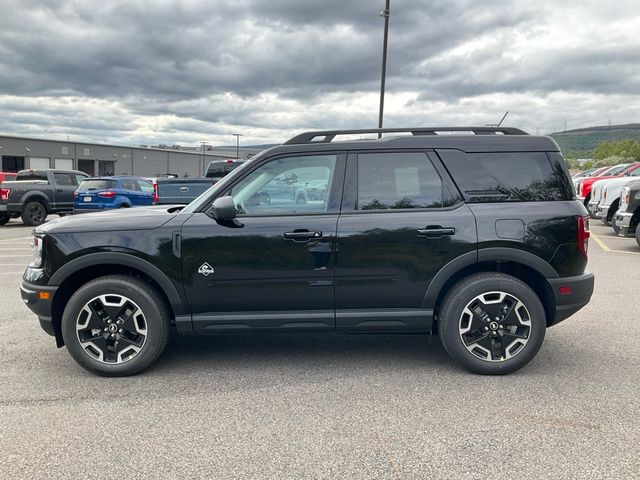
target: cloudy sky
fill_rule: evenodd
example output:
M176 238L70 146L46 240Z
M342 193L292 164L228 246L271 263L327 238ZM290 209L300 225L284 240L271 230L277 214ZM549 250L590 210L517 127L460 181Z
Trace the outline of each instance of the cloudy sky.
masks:
M281 142L296 132L311 129L376 127L379 96L384 0L176 0L0 0L0 133L127 144L168 143L195 144L203 140L215 144L234 143L231 133L242 133L244 144ZM511 111L504 124L542 133L595 125L640 122L640 3L636 0L563 0L512 1L504 0L391 0L385 126L480 125L497 122L506 110Z

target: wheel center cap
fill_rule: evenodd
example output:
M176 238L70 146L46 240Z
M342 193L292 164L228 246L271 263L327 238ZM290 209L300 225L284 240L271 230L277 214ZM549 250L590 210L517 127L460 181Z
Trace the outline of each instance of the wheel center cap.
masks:
M117 325L113 324L110 324L108 327L110 333L114 333L117 332L118 328Z
M498 323L494 321L489 324L490 329L494 331L498 329L499 328L499 324Z

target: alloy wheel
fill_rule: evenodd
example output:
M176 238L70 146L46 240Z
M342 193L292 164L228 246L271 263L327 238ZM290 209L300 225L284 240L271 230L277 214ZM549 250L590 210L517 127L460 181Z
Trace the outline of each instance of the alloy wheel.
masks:
M531 335L531 318L528 310L521 300L511 294L500 291L492 291L477 296L468 303L462 312L459 322L459 335L466 349L479 359L491 362L498 362L507 360L515 356L523 350Z
M81 347L88 355L99 362L112 365L125 363L135 357L144 347L147 337L147 322L144 313L138 305L124 295L108 294L96 297L87 302L79 313L76 322L76 334Z

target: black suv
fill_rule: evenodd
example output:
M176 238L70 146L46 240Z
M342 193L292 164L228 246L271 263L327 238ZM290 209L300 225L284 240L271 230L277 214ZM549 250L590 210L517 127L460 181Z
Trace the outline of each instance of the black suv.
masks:
M34 260L24 274L21 291L23 300L40 319L41 326L85 368L100 375L132 375L150 366L164 350L171 330L190 335L248 332L438 333L447 352L465 368L482 374L505 374L528 364L540 348L547 328L569 317L589 302L594 284L594 275L585 272L589 234L587 211L576 199L565 162L555 141L510 128L462 127L307 132L258 155L238 168L186 207L154 207L65 218L38 227L34 234ZM303 185L326 186L326 194L299 202L289 190ZM340 135L360 136L371 133L386 134L380 139L333 141Z

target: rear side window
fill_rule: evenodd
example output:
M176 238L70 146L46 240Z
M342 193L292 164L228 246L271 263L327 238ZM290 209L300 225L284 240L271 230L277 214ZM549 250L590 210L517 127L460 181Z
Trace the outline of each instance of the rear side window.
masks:
M545 152L466 153L458 150L439 150L438 154L468 202L531 201L548 201L563 200L562 178L566 175L560 165L553 167Z
M443 183L437 171L425 153L384 153L358 154L358 189L357 210L375 210L421 208L438 208L444 205L449 197L443 194Z
M73 178L71 174L63 173L54 173L54 179L56 184L62 186L74 186L75 184Z
M122 188L126 190L138 191L141 189L140 188L138 184L135 180L131 179L125 179L127 180L122 180Z
M138 180L138 183L142 192L148 193L152 193L154 192L154 188L152 184L151 183L144 180Z
M84 180L80 185L78 189L82 191L97 190L112 189L116 187L116 180Z
M46 181L48 180L46 171L38 171L32 170L34 171L26 171L18 172L17 177L16 175L16 180L42 180Z

